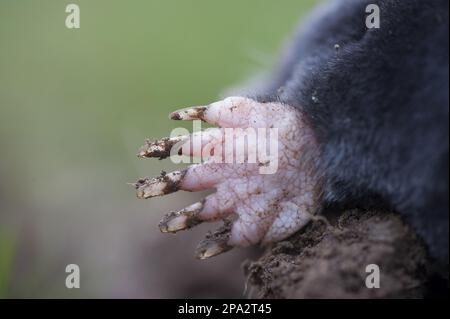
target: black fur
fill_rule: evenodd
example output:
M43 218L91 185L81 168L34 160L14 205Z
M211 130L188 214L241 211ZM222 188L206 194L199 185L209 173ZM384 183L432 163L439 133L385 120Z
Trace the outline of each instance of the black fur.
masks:
M429 245L431 254L448 263L449 223L448 218L449 80L448 0L343 0L335 1L313 14L309 23L302 25L274 73L256 97L259 101L278 100L300 108L309 119L319 139L323 154L319 160L326 182L325 200L328 205L348 203L353 206L372 201L387 204L407 218ZM367 29L365 7L373 2L380 7L380 29Z

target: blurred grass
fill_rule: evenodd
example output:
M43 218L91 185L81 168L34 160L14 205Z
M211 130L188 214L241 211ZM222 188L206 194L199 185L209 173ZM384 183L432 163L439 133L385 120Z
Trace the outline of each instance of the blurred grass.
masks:
M0 227L0 298L4 298L8 295L8 291L9 281L11 277L12 270L15 253L15 242L13 237L9 231L5 230Z
M2 151L0 166L0 222L15 236L19 238L28 255L36 256L32 264L16 264L10 269L15 255L13 241L3 236L0 240L0 296L6 294L5 288L11 273L26 278L15 292L17 296L47 296L61 288L47 287L45 277L66 247L76 251L78 246L72 242L81 227L92 235L104 222L106 213L99 213L98 207L107 203L113 207L130 200L130 191L124 184L142 175L151 175L170 164L135 160L134 153L146 137L166 136L178 123L168 122L167 113L176 108L213 101L226 88L270 66L283 41L292 31L300 16L304 15L316 1L276 1L140 0L128 1L106 0L82 0L66 2L57 0L0 0L0 147ZM65 5L76 2L81 7L81 30L70 30L65 27Z

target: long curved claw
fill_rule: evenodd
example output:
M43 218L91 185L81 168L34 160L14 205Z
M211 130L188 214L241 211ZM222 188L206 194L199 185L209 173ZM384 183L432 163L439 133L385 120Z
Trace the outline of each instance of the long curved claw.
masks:
M183 230L191 228L203 222L203 220L198 217L199 212L203 209L203 202L197 202L177 212L173 212L166 214L160 222L159 225L161 232L166 233L174 233Z
M230 236L231 228L231 221L225 220L223 226L214 232L208 233L205 238L197 246L195 254L196 258L203 260L221 254L230 250L234 247L228 244Z
M155 158L164 159L170 156L171 149L176 143L190 139L188 136L178 136L171 138L163 138L159 140L154 141L146 140L145 144L139 149L137 156L140 158Z
M137 197L145 199L157 196L168 194L175 192L179 190L179 185L183 178L186 172L184 171L177 171L166 174L163 174L160 176L153 178L146 178L138 180L134 185L136 190Z
M195 107L191 107L185 108L172 112L169 116L170 119L175 120L201 120L205 121L204 115L205 111L208 108L205 106L197 106Z

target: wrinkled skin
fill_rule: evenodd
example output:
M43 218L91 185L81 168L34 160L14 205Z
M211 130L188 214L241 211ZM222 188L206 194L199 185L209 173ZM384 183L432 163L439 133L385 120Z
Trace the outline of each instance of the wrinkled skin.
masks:
M170 117L175 120L201 120L220 127L186 136L177 136L152 142L148 141L140 150L138 156L164 158L170 155L204 156L205 162L189 166L186 170L169 173L150 179L141 179L135 184L138 198L148 198L168 194L179 190L196 191L215 188L216 192L178 212L172 212L165 216L160 224L161 231L171 233L190 228L202 222L223 219L227 220L224 227L207 237L197 248L197 257L203 259L219 254L236 246L248 246L260 243L265 244L281 240L294 233L308 223L317 211L320 200L320 185L313 159L317 154L316 141L301 113L295 108L278 103L260 103L248 98L240 97L231 97L204 107L195 107L173 112ZM258 153L261 149L268 151L272 157L264 158ZM257 138L253 139L249 138L249 132L256 132ZM225 130L235 129L231 135L226 135ZM195 147L194 141L201 141L201 147ZM263 134L257 129L272 129ZM257 156L252 159L250 155L253 151ZM238 157L244 160L238 162Z

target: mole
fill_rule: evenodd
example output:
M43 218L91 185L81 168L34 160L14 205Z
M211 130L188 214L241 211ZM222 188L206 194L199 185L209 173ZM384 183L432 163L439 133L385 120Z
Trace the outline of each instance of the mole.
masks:
M208 221L225 220L223 227L207 235L197 248L196 255L201 259L212 257L236 247L277 242L291 235L328 209L347 207L359 208L372 207L394 211L401 215L425 241L431 256L448 264L448 234L449 65L448 0L425 1L421 0L336 0L323 3L297 28L275 67L256 85L245 87L221 101L173 112L169 117L174 120L200 120L217 126L191 135L175 136L144 144L137 156L164 158L171 154L191 156L210 155L204 162L154 178L141 179L135 185L139 199L168 194L179 190L192 191L211 189L217 190L202 200L178 211L169 213L160 223L160 231L174 233ZM276 155L262 164L247 153L256 149L255 144L277 142ZM379 7L380 19L378 28L368 28L365 22L367 6L373 4ZM276 130L276 141L266 134L259 134L256 139L249 138L251 129L256 133L262 128ZM276 160L276 170L262 173L261 168L271 165ZM236 149L244 150L243 161L236 161ZM201 147L191 147L195 138ZM241 129L231 131L226 139L226 129Z

